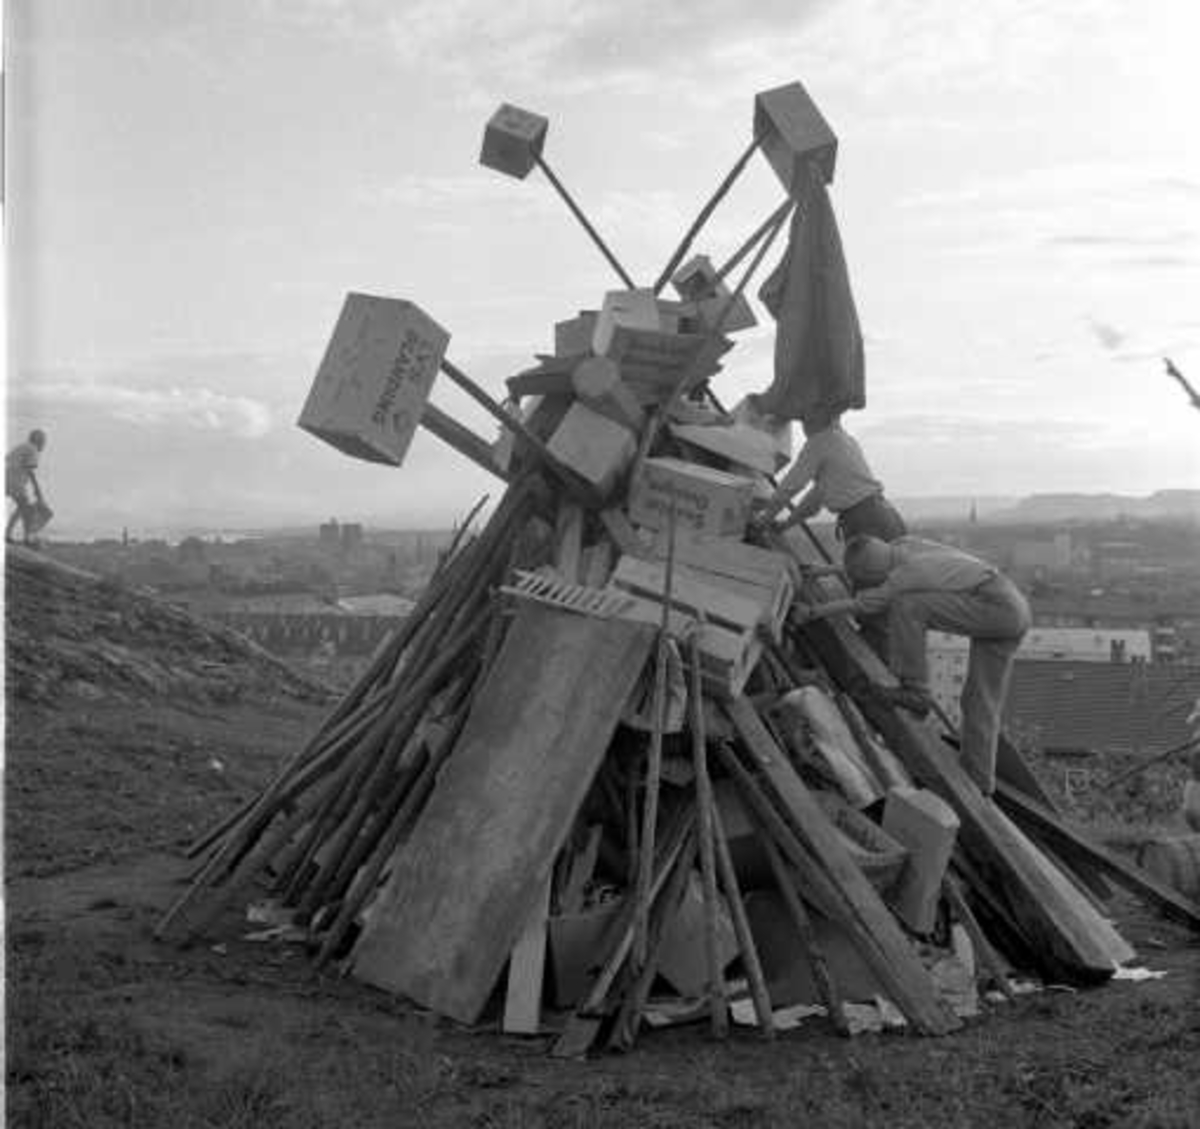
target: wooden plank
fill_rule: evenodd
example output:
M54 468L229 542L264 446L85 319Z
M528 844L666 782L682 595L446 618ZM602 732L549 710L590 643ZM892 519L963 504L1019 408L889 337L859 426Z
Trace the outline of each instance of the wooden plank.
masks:
M426 403L421 411L420 426L486 471L505 480L511 480L511 475L496 462L492 445L432 403Z
M1071 983L1096 983L1108 978L1114 970L1105 939L1094 931L1098 915L1083 913L1049 878L1014 835L1012 827L992 802L983 796L962 767L958 754L942 741L931 721L918 721L904 711L891 708L870 690L872 685L895 686L894 677L844 618L808 624L802 634L834 679L853 696L863 712L919 783L937 792L954 808L961 821L959 843L984 882L1002 891L1015 916L1014 924L1031 953L1037 954L1042 974Z
M786 758L748 700L739 696L727 705L728 715L794 827L830 876L853 918L866 930L873 942L862 954L887 988L904 1014L921 1032L939 1034L955 1029L960 1024L939 999L934 985L905 934L847 851L837 831Z
M438 1012L467 1023L476 1021L561 849L608 746L622 710L647 659L655 632L646 626L569 614L536 604L522 604L482 688L477 693L463 731L377 902L352 955L353 974L366 982L409 997Z
M1085 839L1071 829L1053 812L1004 783L998 783L996 796L1001 805L1026 831L1072 862L1078 859L1099 869L1116 883L1155 907L1166 917L1200 931L1200 907L1133 864L1127 862L1108 849Z
M565 499L560 504L556 517L555 543L555 569L569 582L574 584L581 582L581 560L584 519L584 511L578 504Z
M507 1033L534 1034L539 1033L547 939L547 922L549 910L550 882L548 878L543 884L533 910L510 956L502 1029Z

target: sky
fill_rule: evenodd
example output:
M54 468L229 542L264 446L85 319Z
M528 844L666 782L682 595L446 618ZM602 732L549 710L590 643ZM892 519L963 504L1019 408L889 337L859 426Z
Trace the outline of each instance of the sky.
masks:
M956 0L604 0L8 0L5 8L7 433L10 446L35 425L49 432L42 477L60 536L190 527L237 529L341 519L388 527L446 525L501 485L423 432L400 469L354 461L297 428L296 419L348 290L412 300L452 334L447 357L500 399L506 378L553 348L553 326L622 284L539 171L516 181L477 163L485 122L502 101L548 117L545 159L637 282L650 285L697 212L750 141L755 93L800 80L839 137L832 195L867 348L867 408L846 418L890 495L1006 495L1071 491L1132 493L1200 486L1200 416L1163 369L1166 355L1200 388L1200 141L1192 108L1200 104L1200 9L1190 0L995 0L975 6ZM695 247L721 263L783 198L779 183L758 155L718 209ZM770 384L774 325L755 298L759 327L739 335L714 388L725 403ZM490 439L495 425L442 376L431 400Z

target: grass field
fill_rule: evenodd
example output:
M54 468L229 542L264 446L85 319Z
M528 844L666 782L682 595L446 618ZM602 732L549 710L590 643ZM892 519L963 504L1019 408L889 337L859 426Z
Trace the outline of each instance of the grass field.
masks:
M933 1041L899 1034L838 1039L817 1021L768 1045L746 1030L717 1045L701 1025L645 1034L631 1054L565 1063L547 1056L549 1038L507 1039L489 1025L469 1031L331 973L316 975L301 947L248 942L241 912L231 912L212 939L183 951L153 941L153 925L180 890L187 870L180 853L195 832L246 797L316 724L321 708L301 703L211 711L150 704L93 703L84 708L17 705L9 710L7 785L7 1064L9 1125L46 1127L169 1126L181 1127L502 1126L983 1126L1192 1127L1200 1109L1200 948L1182 931L1124 899L1113 906L1123 929L1149 967L1169 971L1166 979L1078 993L1047 991L996 1007L955 1035Z

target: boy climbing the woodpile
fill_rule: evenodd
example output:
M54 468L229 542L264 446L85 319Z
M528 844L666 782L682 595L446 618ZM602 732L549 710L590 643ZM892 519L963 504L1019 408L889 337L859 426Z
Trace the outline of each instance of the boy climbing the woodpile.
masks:
M872 474L859 444L841 425L841 413L822 408L809 408L802 420L805 442L799 454L759 516L763 520L770 520L786 507L791 506L791 514L784 523L785 528L816 516L824 507L836 516L838 535L844 538L865 534L890 542L908 532L901 515L884 496L882 483ZM803 494L793 504L792 499L803 490Z
M887 613L890 665L901 686L882 693L892 704L921 714L929 709L928 673L925 634L929 628L970 638L968 670L962 696L961 748L964 767L986 796L994 791L997 744L1014 655L1032 620L1027 602L1015 585L992 565L960 549L908 535L889 543L871 536L856 536L846 543L843 566L856 593L852 598L833 600L814 607L798 604L793 611L793 622L801 623L846 611L862 616Z

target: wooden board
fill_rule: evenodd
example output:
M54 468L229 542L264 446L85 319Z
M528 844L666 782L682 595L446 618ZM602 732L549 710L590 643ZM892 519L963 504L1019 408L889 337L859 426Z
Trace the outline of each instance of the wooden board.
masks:
M958 754L942 741L931 722L920 722L904 711L893 709L863 687L868 684L895 685L894 677L845 620L833 619L807 626L804 636L820 657L827 671L854 697L863 712L919 783L939 793L954 809L962 822L958 842L984 881L1002 891L1015 916L1014 923L1030 951L1038 955L1042 974L1074 983L1094 983L1109 978L1114 969L1105 932L1097 929L1093 916L1081 912L1077 903L1048 878L1045 868L1031 858L996 805L984 797L962 767Z
M543 885L532 912L510 957L502 1028L506 1033L537 1034L540 1028L541 1006L547 944L547 930L550 894L550 883L548 879Z
M508 956L526 924L605 753L622 710L648 658L655 633L652 627L615 620L598 620L528 603L520 608L437 783L352 954L352 974L366 982L409 997L438 1012L467 1023L477 1020Z
M1010 816L1029 834L1042 841L1073 864L1079 862L1091 865L1132 893L1153 905L1167 917L1200 932L1200 907L1146 872L1100 845L1090 842L1067 826L1057 814L1004 783L999 783L996 796Z
M871 940L861 953L904 1013L923 1033L946 1033L960 1025L937 996L936 989L911 942L849 854L838 831L788 761L748 700L740 696L727 705L728 714L779 804L832 881L857 929Z

